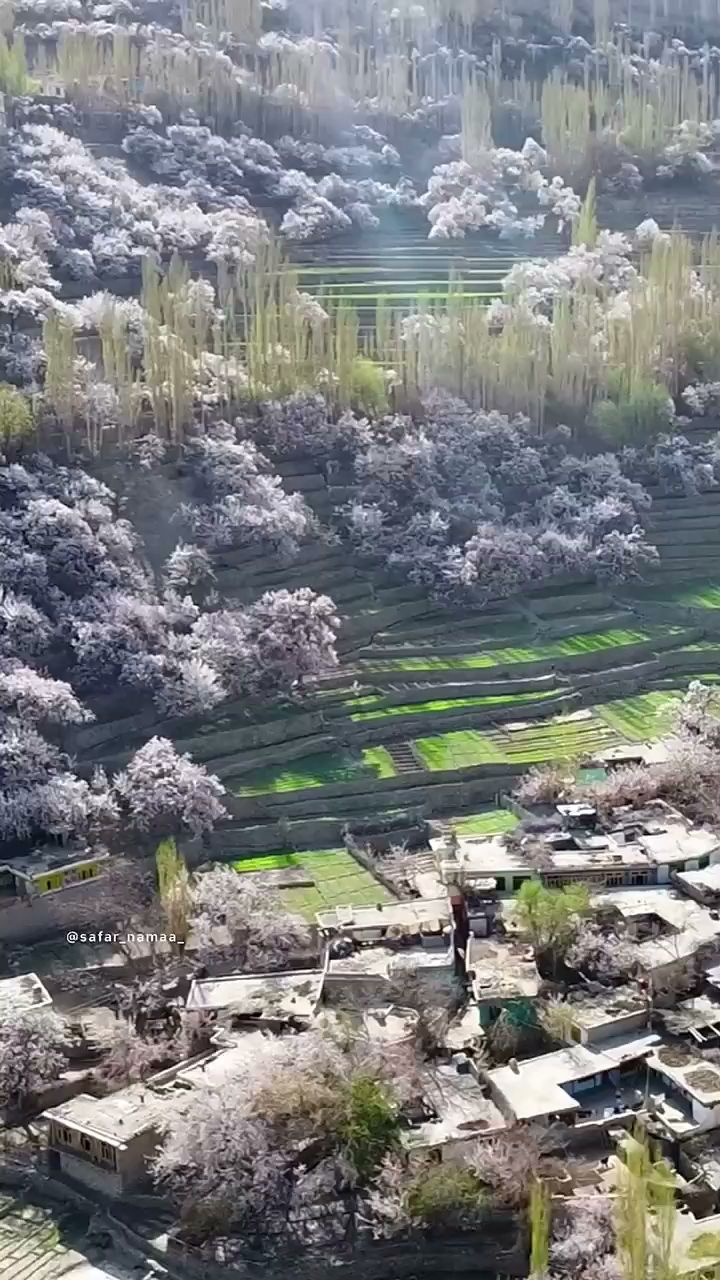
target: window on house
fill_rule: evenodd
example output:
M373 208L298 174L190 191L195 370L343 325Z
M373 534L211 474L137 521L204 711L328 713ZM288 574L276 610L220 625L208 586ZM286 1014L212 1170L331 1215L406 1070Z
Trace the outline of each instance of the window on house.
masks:
M605 878L605 883L607 887L615 887L622 886L624 881L624 872L609 872Z
M101 1155L103 1159L114 1167L115 1167L115 1150L106 1143L101 1143L100 1146Z
M81 1135L80 1143L83 1150L88 1151L88 1152L92 1149L92 1145L90 1140L85 1135Z
M52 880L48 878L45 883L46 887L46 890L51 890L53 886L52 885Z
M529 879L529 877L523 876L517 876L513 878L513 890L515 891L519 890L524 883Z
M631 885L643 885L648 883L648 875L647 871L637 871L631 873Z
M59 1127L57 1131L58 1137L59 1140L69 1145L72 1145L73 1139L73 1133L64 1127Z
M497 890L504 891L506 887L506 880L504 876L496 876L495 878Z

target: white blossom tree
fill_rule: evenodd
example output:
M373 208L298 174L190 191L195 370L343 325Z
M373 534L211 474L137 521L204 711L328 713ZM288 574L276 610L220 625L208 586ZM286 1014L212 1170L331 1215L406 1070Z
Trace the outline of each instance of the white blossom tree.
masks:
M314 1203L317 1178L323 1172L324 1199L337 1202L359 1182L369 1182L387 1152L397 1144L398 1110L392 1087L364 1061L360 1064L335 1042L316 1030L285 1039L255 1040L243 1076L219 1088L197 1088L176 1110L169 1109L165 1141L156 1162L156 1175L184 1207L183 1220L203 1238L214 1235L236 1235L252 1244L282 1246L294 1232L298 1208Z
M0 1106L10 1113L19 1113L29 1105L44 1086L57 1080L67 1063L66 1053L70 1040L66 1025L58 1015L44 1009L18 1009L3 1001L0 1005Z
M169 739L154 737L132 757L126 769L116 776L113 782L114 793L127 820L136 831L153 835L171 835L185 831L197 837L208 831L227 814L220 798L226 793L219 781L202 766L194 763L188 754L178 754Z
M192 888L191 925L192 938L202 954L210 956L227 948L237 959L242 968L271 970L286 965L289 957L310 952L313 946L311 931L303 918L284 910L278 898L254 883L252 877L240 874L227 867L218 866L196 876Z

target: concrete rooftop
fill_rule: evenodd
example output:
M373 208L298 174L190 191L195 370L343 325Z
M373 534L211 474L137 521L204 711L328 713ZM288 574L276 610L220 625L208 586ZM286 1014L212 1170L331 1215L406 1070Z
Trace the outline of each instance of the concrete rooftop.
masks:
M234 974L192 981L185 1008L191 1012L228 1010L238 1015L267 1018L312 1017L321 993L323 974L322 970L310 970L258 975Z
M414 1126L404 1134L404 1144L410 1148L439 1146L447 1142L468 1140L499 1131L506 1127L506 1121L496 1104L486 1096L480 1083L472 1072L459 1074L454 1065L437 1064L423 1073L421 1084L423 1097L438 1117Z
M52 1119L98 1138L112 1146L121 1148L138 1135L157 1128L164 1107L162 1098L145 1084L134 1084L104 1098L96 1098L87 1094L79 1094L58 1106L47 1109L43 1114L45 1119Z
M241 1079L249 1064L269 1041L261 1032L252 1032L237 1039L232 1046L218 1049L200 1058L156 1074L143 1083L133 1084L100 1099L83 1093L43 1112L43 1116L82 1131L120 1149L138 1135L158 1128L170 1101L200 1086L219 1087L233 1080Z
M353 975L382 976L388 978L401 978L403 974L415 970L420 972L432 969L452 971L454 961L452 951L449 947L443 946L436 948L419 944L404 947L384 946L380 944L372 946L364 946L349 956L329 959L328 976Z
M52 1003L52 999L41 980L34 972L23 974L0 980L0 1005L8 1005L15 1011L33 1008L49 1007Z
M379 904L375 906L339 906L330 910L318 912L316 917L320 929L335 932L357 932L365 930L396 930L400 934L404 932L412 933L428 929L440 932L450 925L449 903L446 895L432 899L417 899Z
M490 999L495 996L503 999L520 998L535 998L539 992L540 980L531 948L511 940L504 941L496 937L480 938L471 935L468 941L467 956L467 968L474 973L473 992L477 1000Z
M492 1091L501 1096L517 1120L527 1120L557 1113L566 1113L578 1110L582 1107L582 1098L576 1099L562 1086L616 1069L624 1063L643 1060L659 1041L659 1036L652 1034L629 1039L607 1041L596 1047L575 1045L520 1062L515 1070L507 1065L487 1072Z
M687 1052L687 1062L678 1063L674 1052L671 1060L667 1062L661 1046L659 1051L651 1054L648 1060L649 1066L659 1074L666 1078L680 1090L688 1094L705 1107L714 1107L720 1103L720 1071L711 1063L700 1057Z
M714 919L709 908L683 896L673 889L657 886L650 886L637 891L621 889L593 896L593 905L617 910L628 925L644 916L656 916L666 927L666 936L661 936L638 943L637 950L638 960L646 970L651 971L670 966L695 954L700 946L717 941L720 948L720 920Z

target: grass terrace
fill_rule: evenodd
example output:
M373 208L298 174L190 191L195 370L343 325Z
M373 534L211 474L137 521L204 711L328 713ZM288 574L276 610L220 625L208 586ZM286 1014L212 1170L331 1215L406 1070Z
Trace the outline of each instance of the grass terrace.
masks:
M644 693L598 706L597 713L607 724L625 738L634 741L646 741L655 739L670 731L672 723L672 706L682 694L682 689L671 691L656 691Z
M702 580L692 583L657 583L646 586L633 586L631 595L641 601L656 601L663 604L698 608L715 609L720 608L720 583L713 580Z
M523 762L539 763L555 760L578 759L617 744L618 736L609 725L591 711L580 711L571 715L557 717L548 721L504 726L502 730L495 731L495 736L502 752L502 758L510 763Z
M509 724L482 733L472 730L418 739L414 746L429 770L449 770L489 763L541 762L558 759L578 758L616 744L619 736L605 720L589 711L582 711L569 716L562 716L541 722Z
M295 886L279 890L279 896L287 909L299 913L312 921L318 911L346 904L359 906L392 901L390 893L343 848L308 852L281 851L238 861L232 864L237 873L247 874L296 868L306 873L313 884Z
M430 770L450 770L471 767L477 765L504 762L505 757L495 744L490 735L474 730L464 730L415 740L414 746L425 767Z
M672 597L673 602L690 607L698 607L710 609L720 609L720 584L714 583L709 583L689 588Z
M465 654L443 654L371 659L363 659L356 664L367 673L372 667L393 670L457 669L487 667L593 653L636 644L647 643L662 636L681 632L681 626L615 629L572 635L545 643L503 646L488 652L483 649ZM717 596L720 604L720 587Z
M400 715L424 714L437 712L452 711L457 708L473 706L479 708L506 707L527 702L536 702L555 695L561 690L502 695L494 695L438 700L400 705L381 706L377 709L363 711L352 714L351 719L360 722ZM363 701L376 701L382 704L383 698L365 699Z
M363 777L385 778L393 776L396 772L390 757L384 747L369 747L358 754L329 752L309 755L299 762L286 767L275 765L247 773L233 788L237 795L250 795L288 791L354 781Z
M490 836L503 834L514 829L518 822L518 818L508 810L502 809L495 809L489 811L450 819L451 824L458 836Z

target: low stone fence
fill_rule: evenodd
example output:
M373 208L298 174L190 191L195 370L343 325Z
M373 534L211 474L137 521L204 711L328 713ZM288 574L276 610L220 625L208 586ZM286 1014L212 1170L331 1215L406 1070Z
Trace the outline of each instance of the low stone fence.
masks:
M436 1276L465 1275L477 1280L493 1280L499 1275L523 1277L527 1275L528 1261L527 1248L517 1219L513 1214L490 1213L477 1231L438 1240L419 1234L407 1240L385 1241L364 1240L354 1249L330 1249L323 1254L291 1255L261 1262L222 1264L208 1262L199 1251L184 1246L171 1236L168 1242L168 1259L181 1261L184 1273L192 1280L245 1280L272 1275L275 1280L369 1280L399 1280L421 1275Z
M612 597L607 591L597 590L566 597L561 595L541 597L528 597L525 603L528 610L540 618L559 614L575 612L599 612L612 607Z
M73 734L66 746L110 767L121 767L137 747L153 735L172 737L178 752L189 752L195 760L203 762L245 750L257 750L277 744L283 744L320 734L328 728L320 710L273 716L269 719L255 722L248 719L248 705L234 702L218 708L213 722L216 727L209 732L199 733L202 721L161 720L149 713L90 727L98 730L98 743L82 749L88 739L81 739L80 734ZM102 749L111 742L116 749L111 753Z
M358 679L369 686L394 690L383 698L383 705L401 705L415 701L427 701L442 694L449 698L454 691L459 696L483 696L540 691L554 687L553 675L548 669L552 667L552 660L544 660L544 670L538 674L526 675L522 670L530 664L522 663L493 666L429 668L395 669L391 668L367 671L366 675L359 673ZM328 690L346 688L349 677L346 673L323 677L318 683L321 688ZM437 685L437 690L414 690L414 684ZM399 690L392 688L400 684L408 686ZM514 669L516 665L520 669L516 679Z

